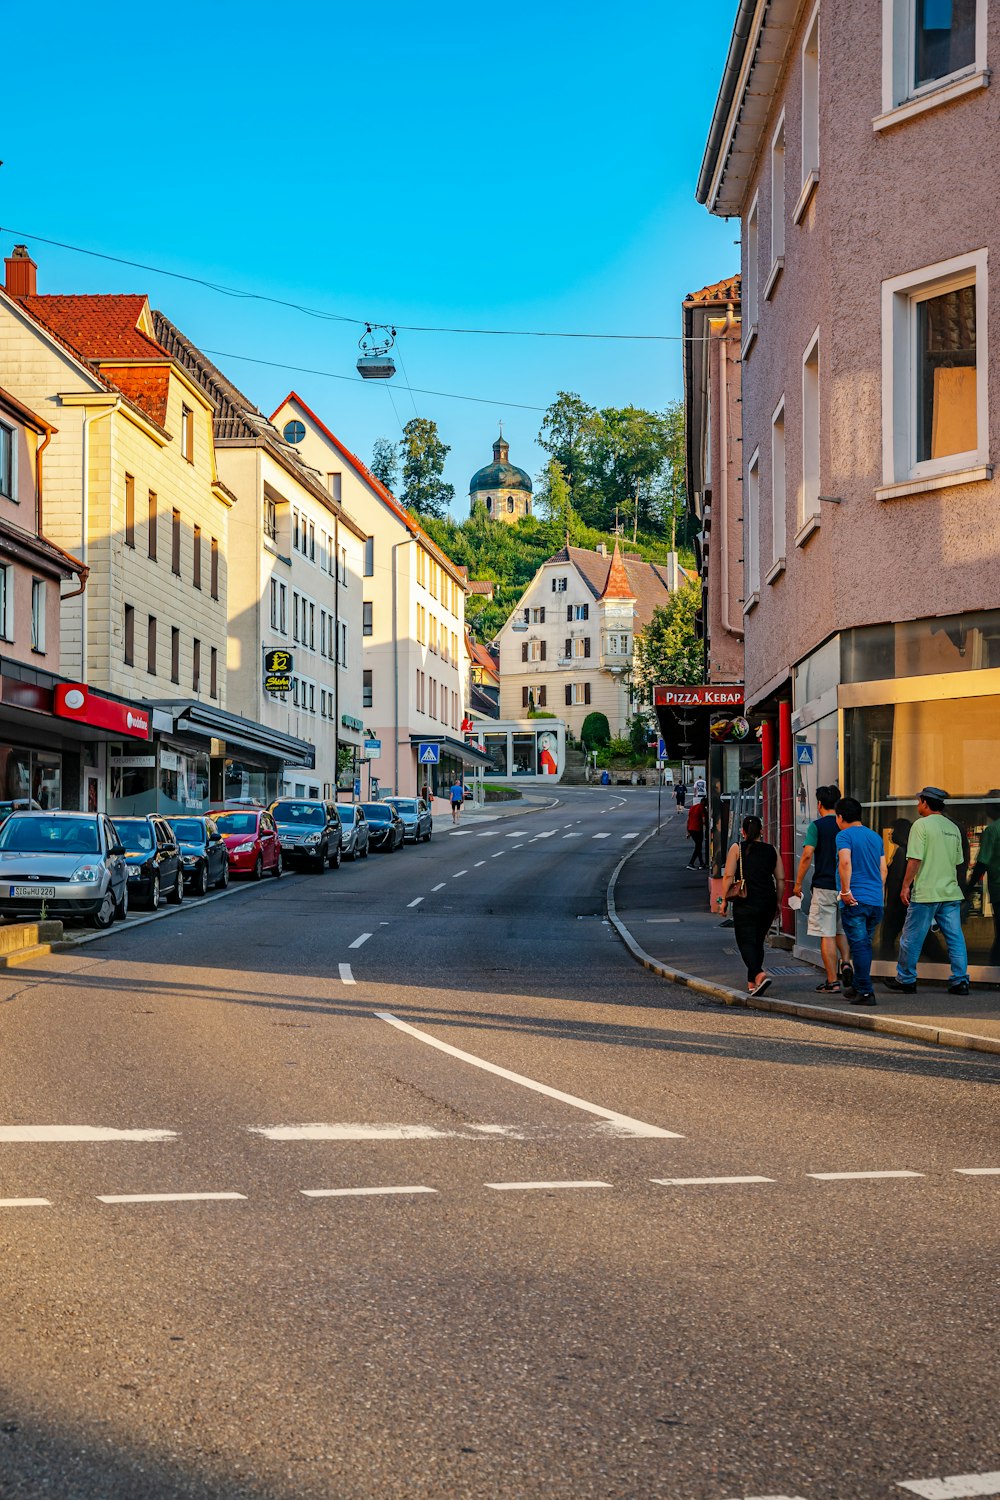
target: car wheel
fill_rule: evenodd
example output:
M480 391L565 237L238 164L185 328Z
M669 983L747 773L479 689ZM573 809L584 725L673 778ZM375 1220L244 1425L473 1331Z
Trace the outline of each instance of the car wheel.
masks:
M149 911L155 911L159 908L160 894L160 883L159 874L157 873L153 876L148 905Z
M123 886L121 898L115 908L115 919L123 921L128 917L129 903L128 887L127 882Z
M226 889L228 886L230 878L230 870L228 856L223 862L221 872L217 883L217 888Z
M207 862L200 865L194 885L194 892L196 896L203 897L207 895L209 886Z
M314 873L321 874L326 870L328 854L327 850L321 849L318 856L314 856L310 863Z
M284 871L283 860L279 857L275 862L271 872L273 878L280 879Z
M183 902L184 896L184 887L183 874L182 870L178 868L175 880L175 885L168 898L170 904L178 906Z
M91 925L100 930L104 930L110 927L115 919L116 905L112 889L110 887L105 894L98 909L90 918Z
M262 878L263 874L263 861L262 856L259 852L254 867L252 874L253 881L259 882Z

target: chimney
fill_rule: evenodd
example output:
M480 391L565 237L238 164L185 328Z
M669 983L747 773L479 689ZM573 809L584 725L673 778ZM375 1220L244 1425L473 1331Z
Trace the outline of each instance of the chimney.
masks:
M11 256L5 258L5 288L9 295L14 298L33 297L37 294L36 278L37 268L25 245L16 245Z
M607 548L605 543L601 542L596 546L595 550L600 556L605 557L607 556Z

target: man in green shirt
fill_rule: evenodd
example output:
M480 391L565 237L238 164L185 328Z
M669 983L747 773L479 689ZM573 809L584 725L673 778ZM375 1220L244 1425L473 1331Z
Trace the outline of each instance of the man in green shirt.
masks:
M990 959L991 966L1000 965L1000 806L993 804L988 810L989 821L981 836L977 861L972 872L971 883L974 887L985 875L988 881L989 895L993 913L994 937ZM996 792L990 792L991 797L1000 795Z
M916 990L916 966L930 927L936 922L945 941L951 966L948 991L956 996L969 994L967 952L960 916L963 894L956 872L963 862L962 835L957 825L943 815L947 794L938 787L925 787L918 795L918 817L912 827L907 845L907 863L900 895L907 912L899 947L896 977L884 980L887 988L913 994Z

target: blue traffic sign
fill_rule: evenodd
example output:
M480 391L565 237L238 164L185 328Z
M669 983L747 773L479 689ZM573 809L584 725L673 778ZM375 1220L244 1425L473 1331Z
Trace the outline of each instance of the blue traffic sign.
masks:
M663 761L667 759L667 754L666 745L664 740L661 736L658 740L657 754L657 758L659 761Z
M814 746L810 744L798 744L796 747L796 761L798 765L805 766L810 766L814 764Z
M361 795L361 777L355 777L353 784L353 795L355 799L359 799Z
M433 743L420 743L418 746L418 763L422 765L435 765L440 763L440 745Z

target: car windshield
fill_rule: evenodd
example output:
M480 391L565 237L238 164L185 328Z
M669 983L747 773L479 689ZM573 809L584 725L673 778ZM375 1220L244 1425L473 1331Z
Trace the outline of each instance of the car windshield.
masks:
M205 840L205 832L201 820L197 819L174 818L168 820L179 841L183 843L202 844Z
M366 816L370 822L390 822L392 818L392 809L387 803L377 803L371 804L367 803L363 805Z
M400 814L415 814L417 811L417 802L413 799L389 799L392 806L394 806Z
M0 851L54 854L80 854L97 853L99 849L97 820L56 816L44 817L13 814L0 828Z
M288 825L323 826L326 820L323 808L311 803L292 801L282 801L274 804L270 810L276 822Z
M216 815L216 821L222 835L244 835L248 834L255 835L257 831L257 817L256 813L240 812L224 812Z
M114 820L115 829L125 848L128 853L147 853L152 851L154 846L154 839L153 832L149 824L143 820Z

